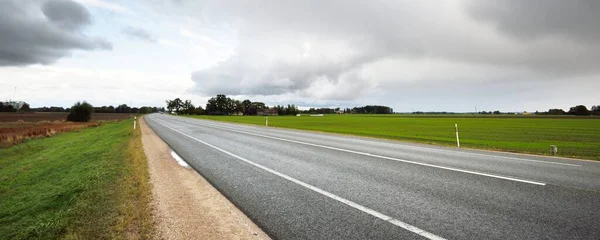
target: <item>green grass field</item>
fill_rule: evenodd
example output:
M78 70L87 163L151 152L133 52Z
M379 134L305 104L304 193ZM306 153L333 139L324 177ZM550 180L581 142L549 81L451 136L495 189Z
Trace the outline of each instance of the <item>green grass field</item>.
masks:
M101 126L62 134L47 138L31 140L19 145L0 150L0 239L104 239L147 238L151 237L152 225L151 213L149 209L150 193L146 160L142 151L141 132L132 130L133 119L114 123L106 123Z
M269 126L347 134L441 145L456 146L456 141L454 123L458 124L460 137L461 147L486 149L525 153L549 155L550 145L556 145L560 156L600 160L600 118L588 117L532 117L486 116L482 117L466 116L448 116L432 115L426 116L404 115L327 115L323 117L297 116L269 116ZM260 125L265 125L265 117L257 116L193 116L197 118Z

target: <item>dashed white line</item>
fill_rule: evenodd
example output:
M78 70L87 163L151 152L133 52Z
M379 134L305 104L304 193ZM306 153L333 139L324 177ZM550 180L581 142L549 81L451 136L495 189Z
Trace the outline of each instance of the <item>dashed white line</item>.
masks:
M169 129L205 145L228 155L242 161L292 182L342 203L358 210L402 228L426 238L436 240L445 240L441 237L409 224L393 218L384 214L341 197L309 184L284 174L251 161L239 156L201 140L161 123L165 127Z

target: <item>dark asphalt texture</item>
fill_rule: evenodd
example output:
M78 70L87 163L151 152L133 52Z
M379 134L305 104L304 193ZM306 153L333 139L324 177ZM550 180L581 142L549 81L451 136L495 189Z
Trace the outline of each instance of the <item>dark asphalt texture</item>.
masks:
M446 239L600 239L600 162L584 161L432 146L374 139L227 123L171 116L164 114L153 114L145 117L150 127L186 161L247 215L269 235L276 239L427 239L412 232L397 226L217 150L182 134L186 134L253 162ZM544 186L364 155L371 154L433 165L544 183ZM336 150L340 148L365 154Z

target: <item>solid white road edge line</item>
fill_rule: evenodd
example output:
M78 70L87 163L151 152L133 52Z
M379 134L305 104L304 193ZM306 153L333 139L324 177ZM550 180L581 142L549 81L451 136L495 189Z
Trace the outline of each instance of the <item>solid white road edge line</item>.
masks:
M254 166L304 187L354 208L370 215L417 234L429 239L436 240L443 240L446 239L419 228L403 222L369 208L363 206L314 186L291 177L241 157L201 140L161 123L165 127L203 144L233 157Z
M478 153L465 152L461 151L460 152L448 150L440 149L426 148L424 147L414 146L401 145L399 146L420 149L428 151L442 152L449 153L458 153L468 155L480 156L492 158L499 158L518 161L530 162L534 162L538 163L556 165L560 165L576 167L582 167L582 165L566 163L554 162L545 161L541 160L526 159L514 157L493 155ZM229 123L218 123L225 125L236 125ZM210 124L206 124L212 126L216 126L212 123ZM280 130L289 130L287 129L277 129ZM250 127L257 128L254 126L247 126ZM363 141L361 138L357 140ZM292 130L297 130L295 129L289 129ZM187 123L189 122L183 121Z
M283 141L316 147L345 152L366 156L390 160L413 164L448 170L465 173L489 177L513 181L545 186L546 183L529 180L520 179L518 178L498 175L467 170L424 163L408 160L384 156L368 153L345 149L339 148L316 144L298 141L275 137L259 134L236 130L225 128L210 126L210 127L228 131L236 132L240 133Z

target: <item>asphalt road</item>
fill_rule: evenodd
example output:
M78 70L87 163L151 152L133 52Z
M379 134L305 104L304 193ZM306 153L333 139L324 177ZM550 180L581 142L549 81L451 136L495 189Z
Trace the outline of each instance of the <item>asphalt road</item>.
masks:
M267 233L275 239L600 239L600 162L573 160L431 146L365 138L252 126L154 114L144 117L152 129L184 159Z

